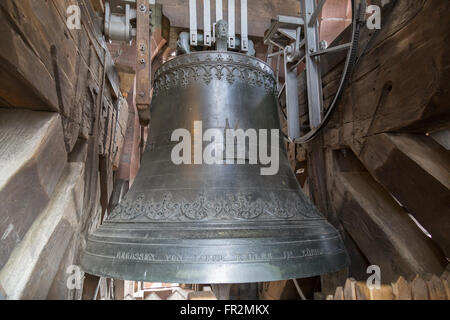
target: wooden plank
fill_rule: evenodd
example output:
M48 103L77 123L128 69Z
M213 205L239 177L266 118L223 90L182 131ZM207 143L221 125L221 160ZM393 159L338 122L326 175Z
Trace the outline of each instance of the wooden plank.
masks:
M392 197L379 186L368 173L360 172L340 172L335 175L333 203L345 228L356 242L371 264L380 266L382 281L394 281L401 275L408 277L415 274L423 274L430 273L441 274L445 264L445 259L441 252L436 251L431 241L414 223Z
M91 0L91 3L95 11L101 13L99 14L103 14L105 9L104 6L103 0Z
M325 134L326 140L332 142L333 147L345 144L354 144L357 148L362 138L376 134L401 130L405 131L426 133L444 128L450 119L450 111L448 104L450 93L446 88L450 77L450 48L442 44L450 42L450 9L445 2L432 3L428 1L405 0L396 2L394 6L387 11L383 11L383 28L378 32L374 33L362 28L359 62L356 66L350 83L343 96L340 106L330 120ZM327 87L325 92L335 92L337 81L333 86ZM331 63L328 72L333 72L335 64ZM338 139L331 140L332 130L338 131L332 135ZM324 60L330 59L325 55Z
M344 300L357 300L356 289L356 280L352 278L349 278L345 283L344 289L343 290Z
M425 229L431 233L433 240L438 243L446 255L450 257L450 153L430 137L424 135L398 134L382 134L372 136L366 139L360 152L359 157L374 178L393 194L396 198L420 223Z
M450 300L450 274L447 272L445 272L440 278L444 286L446 292L447 298L448 299Z
M399 278L396 282L392 284L393 288L393 292L394 294L395 300L412 300L412 295L411 288L410 284L406 281L404 277L399 277Z
M0 225L0 269L4 266L16 245L21 242L30 227L48 203L52 196L62 173L67 159L67 155L64 145L60 116L56 113L4 109L0 109L0 204L0 221L3 221Z
M3 40L3 44L0 48L0 95L4 101L8 102L10 105L18 107L44 111L58 111L59 107L58 98L54 81L52 76L41 61L34 51L14 29L6 22L8 21L1 9L0 11L0 35Z
M381 285L380 288L370 288L368 289L370 294L370 300L393 300L394 298L393 289L391 285Z
M426 281L426 282L428 289L430 300L447 300L446 288L445 288L444 284L440 279L440 278L435 275L432 275L430 279Z
M429 300L429 295L427 285L425 281L419 276L417 275L414 279L411 284L412 294L413 300Z
M361 282L357 282L355 285L356 299L359 300L372 300L371 298L371 294L370 290L365 283Z
M218 300L212 291L202 291L200 292L190 292L188 295L188 299L186 300Z
M61 17L52 2L37 3L29 0L17 1L6 0L0 2L4 12L8 14L7 18L14 29L19 31L21 38L32 48L49 71L53 70L54 66L54 60L57 59L61 70L71 83L75 83L77 75L76 70L77 55L78 51L76 45L68 35L68 29L66 25L66 20ZM52 47L56 47L57 58L52 57ZM20 15L13 14L20 11Z
M336 290L334 297L334 300L344 300L344 292L343 287L337 287Z
M57 273L60 264L68 248L70 241L76 230L81 214L81 206L83 199L84 177L84 164L80 163L66 164L62 175L48 204L15 249L8 262L0 272L0 279L9 299L17 300L46 299L50 288Z
M277 281L275 282L269 282L267 286L266 290L263 291L261 298L263 300L280 300L281 296L283 293L285 289L287 282L288 281Z

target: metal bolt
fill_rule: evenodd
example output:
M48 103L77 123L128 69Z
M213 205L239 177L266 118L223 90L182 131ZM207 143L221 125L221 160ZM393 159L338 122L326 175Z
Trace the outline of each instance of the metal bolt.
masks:
M146 48L145 44L141 44L140 46L140 50L143 51L147 50L146 49Z
M146 92L142 91L139 93L140 97L145 97L145 93Z
M141 12L145 12L147 9L145 5L141 4L139 8Z
M144 59L140 59L140 63L143 64L147 63L146 62L146 60Z

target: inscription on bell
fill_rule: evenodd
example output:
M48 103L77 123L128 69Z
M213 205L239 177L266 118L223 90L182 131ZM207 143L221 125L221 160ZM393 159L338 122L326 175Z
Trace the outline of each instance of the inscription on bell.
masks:
M200 255L185 255L163 254L159 254L144 252L127 252L119 251L116 255L116 259L125 260L156 262L184 262L207 263L236 262L253 262L262 261L281 260L296 259L306 257L319 256L325 253L323 250L306 248L299 252L289 251L283 251L278 255L274 255L273 252L262 252L254 253L256 252L228 255L230 256L222 255L210 255L206 254Z

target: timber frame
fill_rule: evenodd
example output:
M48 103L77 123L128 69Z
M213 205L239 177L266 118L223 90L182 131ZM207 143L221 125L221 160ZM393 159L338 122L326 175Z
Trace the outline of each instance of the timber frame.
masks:
M344 286L347 277L351 276L361 280L367 279L366 267L370 265L381 266L383 283L395 282L399 275L411 280L415 275L442 274L450 256L450 155L447 147L432 137L444 134L450 129L450 91L448 85L450 78L450 5L444 1L404 0L390 2L382 11L383 22L382 29L373 31L363 27L357 60L352 76L338 108L328 124L314 141L302 146L287 143L292 165L295 169L306 168L303 173L297 175L305 190L331 222L341 231L352 261L349 269L333 275L322 276L322 291L327 294L334 294L337 286ZM344 56L338 54L323 61L322 75L325 106L331 100L329 93L334 92L342 69ZM300 109L305 110L305 96L299 95ZM411 217L431 234L432 240L419 228ZM338 45L348 29L332 45ZM303 112L300 120L305 121Z

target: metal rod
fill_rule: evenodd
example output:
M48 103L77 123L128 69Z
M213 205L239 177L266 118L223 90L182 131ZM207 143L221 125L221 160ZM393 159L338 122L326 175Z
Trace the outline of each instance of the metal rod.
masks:
M280 88L278 96L278 99L280 99L280 98L286 87L286 86L285 82L281 88Z
M92 300L97 300L97 296L99 291L100 285L102 278L103 277L100 277L95 291L94 294L94 295Z
M307 300L302 291L299 285L297 280L295 279L293 279L294 284L302 300Z
M282 51L277 51L277 52L269 54L268 57L269 58L271 58L277 56L283 55L285 53Z
M279 81L280 77L279 76L280 72L280 68L281 56L278 56L277 58L276 75L276 85L278 90L279 86Z
M267 64L270 66L272 66L272 57L269 56L273 53L273 45L271 44L268 45L267 58Z
M284 53L284 47L283 47L272 40L269 40L269 43L277 47L283 51Z
M352 43L347 43L345 44L344 44L318 51L310 54L311 57L319 56L324 54L337 52L350 49L352 45Z
M321 12L326 1L327 0L319 0L319 1L315 10L311 16L311 19L308 24L309 27L313 27L317 22L318 17Z
M303 56L302 58L297 61L294 65L290 66L289 71L292 71L297 68L299 64L303 62L305 60L306 56Z

